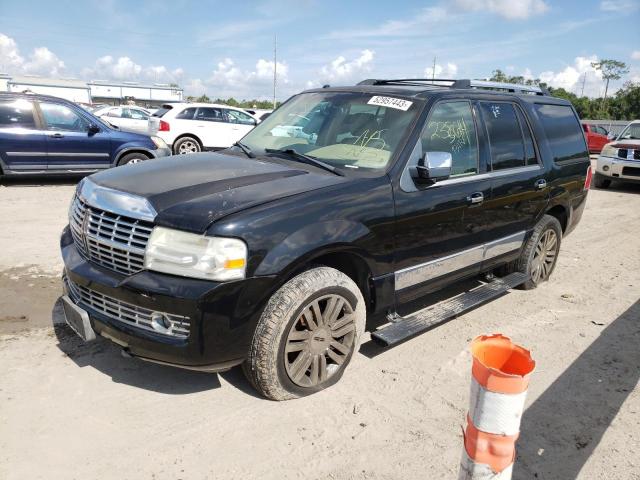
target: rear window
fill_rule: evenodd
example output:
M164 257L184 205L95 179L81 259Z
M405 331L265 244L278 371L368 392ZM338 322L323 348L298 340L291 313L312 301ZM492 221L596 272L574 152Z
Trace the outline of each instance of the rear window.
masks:
M172 107L162 107L158 109L151 115L154 117L161 117L165 115L166 113L172 109Z
M33 115L32 104L30 101L22 99L8 100L0 100L0 128L35 128L35 124Z
M541 121L543 129L548 140L555 162L564 162L573 161L584 158L588 158L587 148L584 135L581 129L580 124L571 106L562 105L536 104L535 109Z
M176 115L175 119L189 119L189 120L193 119L196 109L195 107L191 107L185 109Z

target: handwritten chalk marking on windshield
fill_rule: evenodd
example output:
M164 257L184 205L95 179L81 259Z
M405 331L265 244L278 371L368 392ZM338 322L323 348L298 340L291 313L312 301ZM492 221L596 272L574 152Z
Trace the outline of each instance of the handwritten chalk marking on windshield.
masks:
M373 96L367 103L371 105L374 105L392 108L404 111L407 111L413 102L397 98L392 97L380 96Z

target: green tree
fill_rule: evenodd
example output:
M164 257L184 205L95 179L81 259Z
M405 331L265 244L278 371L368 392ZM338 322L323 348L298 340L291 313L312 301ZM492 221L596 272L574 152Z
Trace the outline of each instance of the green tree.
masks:
M197 102L204 103L210 103L210 99L207 95L203 93L201 96L196 99Z
M591 66L602 73L603 80L605 81L605 89L604 96L602 100L602 110L606 115L606 102L609 84L610 80L619 80L621 77L629 72L627 65L623 62L611 59L604 59L598 62L592 62Z

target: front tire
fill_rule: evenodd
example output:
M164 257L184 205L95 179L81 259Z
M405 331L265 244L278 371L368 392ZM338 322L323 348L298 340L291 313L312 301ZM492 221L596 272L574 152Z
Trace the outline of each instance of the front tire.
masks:
M176 141L173 146L174 154L178 155L194 153L199 153L202 149L198 140L194 138L189 136L185 136Z
M596 172L594 176L593 181L594 185L598 188L603 189L609 188L611 184L611 180Z
M533 289L543 282L548 280L554 269L558 258L562 236L562 229L558 220L554 217L550 215L544 215L535 227L532 235L524 246L521 256L518 262L518 270L527 274L529 279L525 283L521 285L521 288L527 290Z
M118 166L129 164L133 164L148 160L150 158L142 153L135 152L123 156L118 162Z
M363 296L356 284L342 272L328 267L318 267L304 272L291 279L277 291L269 301L258 323L247 359L243 366L244 373L253 386L266 398L279 401L302 397L322 390L334 384L340 379L353 355L357 350L365 327L366 309Z

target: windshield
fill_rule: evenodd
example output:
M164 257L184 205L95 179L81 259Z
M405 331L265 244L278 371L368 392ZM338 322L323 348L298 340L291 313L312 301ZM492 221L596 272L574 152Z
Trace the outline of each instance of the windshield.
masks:
M385 169L394 155L399 145L415 118L420 105L416 102L398 98L360 93L345 93L324 92L301 94L286 102L243 138L241 142L258 155L275 150L292 150L315 158L336 167L347 167L353 169Z
M640 140L640 123L635 123L627 126L622 132L616 140Z

